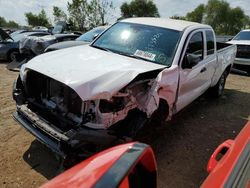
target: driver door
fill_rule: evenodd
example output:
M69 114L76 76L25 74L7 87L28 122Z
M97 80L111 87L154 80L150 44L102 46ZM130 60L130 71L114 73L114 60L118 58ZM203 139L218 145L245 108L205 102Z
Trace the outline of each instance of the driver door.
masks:
M178 98L176 104L176 108L177 112L186 106L201 95L201 94L205 92L209 86L209 82L207 82L208 77L206 60L204 60L205 50L204 34L202 30L197 30L190 35L187 41L181 63L179 75L180 76L179 81ZM194 61L190 64L190 58L188 61L189 56L195 57Z

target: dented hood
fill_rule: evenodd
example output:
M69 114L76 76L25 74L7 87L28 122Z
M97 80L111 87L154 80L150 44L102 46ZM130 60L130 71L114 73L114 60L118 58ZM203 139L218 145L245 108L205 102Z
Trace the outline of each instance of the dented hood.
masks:
M70 48L48 53L35 57L21 68L21 77L24 77L26 69L31 69L52 78L69 86L80 96L82 100L105 99L109 99L115 93L132 81L138 74L154 70L166 68L165 66L152 63L145 61L132 58L109 52L94 48L88 45L84 46L81 46Z

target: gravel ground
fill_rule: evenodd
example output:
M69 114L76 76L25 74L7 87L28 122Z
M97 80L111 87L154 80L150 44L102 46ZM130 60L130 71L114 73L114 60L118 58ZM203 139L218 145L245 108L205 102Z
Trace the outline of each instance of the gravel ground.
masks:
M175 116L171 121L166 123L165 126L159 127L150 133L145 141L153 147L156 157L158 165L158 187L174 187L178 188L185 187L198 187L207 176L206 169L207 162L214 149L222 142L227 139L235 137L250 118L250 77L231 74L227 80L226 89L223 97L219 99L215 100L205 95L201 97ZM11 114L15 109L15 105L12 99L11 93L13 81L18 73L9 71L5 68L6 64L2 62L0 65L0 146L1 150L0 161L0 187L37 187L52 178L59 173L59 165L54 155L44 146L34 139L34 137L27 132L12 119Z

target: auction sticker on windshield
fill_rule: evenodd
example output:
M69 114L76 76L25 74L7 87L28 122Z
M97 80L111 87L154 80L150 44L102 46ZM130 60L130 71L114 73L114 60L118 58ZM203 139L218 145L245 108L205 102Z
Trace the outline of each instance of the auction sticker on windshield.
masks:
M140 50L135 50L137 51L133 54L136 56L146 59L153 61L155 60L155 56L157 55L149 52L147 52Z

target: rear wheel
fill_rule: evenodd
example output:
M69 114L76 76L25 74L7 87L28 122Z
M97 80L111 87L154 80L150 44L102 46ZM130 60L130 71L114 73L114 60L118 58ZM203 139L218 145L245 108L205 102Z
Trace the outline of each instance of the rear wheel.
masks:
M227 76L227 72L225 71L221 76L218 82L215 86L211 88L211 92L212 96L217 97L221 97L223 94L226 81Z

